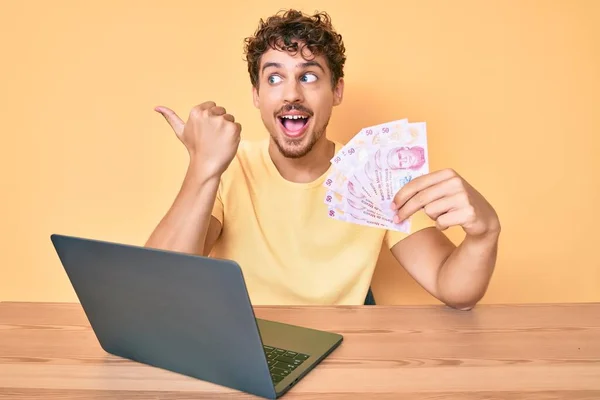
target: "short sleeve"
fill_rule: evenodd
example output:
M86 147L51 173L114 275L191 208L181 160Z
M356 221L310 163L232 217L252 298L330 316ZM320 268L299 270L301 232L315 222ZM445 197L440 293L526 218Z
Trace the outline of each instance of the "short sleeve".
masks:
M411 223L410 232L406 233L392 230L387 231L384 237L384 242L388 249L390 249L399 242L403 239L416 232L423 229L430 227L435 227L435 221L428 217L423 210L420 210L411 217L410 221Z
M213 206L211 215L215 218L223 225L224 217L224 208L222 196L222 180L221 180L217 191L215 201Z

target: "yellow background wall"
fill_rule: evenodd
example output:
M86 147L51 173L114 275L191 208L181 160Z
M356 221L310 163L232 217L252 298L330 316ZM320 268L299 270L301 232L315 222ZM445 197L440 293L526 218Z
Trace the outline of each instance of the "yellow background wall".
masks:
M352 5L347 1L95 1L5 1L0 14L2 45L0 68L0 162L2 226L0 230L0 300L77 301L48 238L55 232L141 245L174 200L186 168L187 154L153 106L163 103L185 116L192 105L211 99L226 107L243 125L243 136L254 140L267 134L251 101L250 83L242 57L242 38L253 33L259 19L286 7L298 7L307 12L322 10L330 13L347 46L346 90L344 104L335 110L328 135L344 142L365 126L405 117L428 123L431 169L453 167L486 196L498 210L504 228L497 270L483 303L600 301L599 221L600 191L600 45L600 1L531 1L377 1ZM435 303L387 254L383 253L373 284L379 303ZM462 237L460 229L448 232L456 242Z

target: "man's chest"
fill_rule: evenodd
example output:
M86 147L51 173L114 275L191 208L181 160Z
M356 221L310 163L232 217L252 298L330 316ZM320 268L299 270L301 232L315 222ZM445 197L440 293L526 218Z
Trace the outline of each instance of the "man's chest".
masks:
M246 183L235 187L227 194L224 208L225 228L224 226L225 239L253 244L258 248L265 246L285 249L300 254L304 252L342 252L345 248L355 246L371 248L381 246L385 230L350 223L332 218L329 214L329 206L325 201L327 190L323 185L300 189L293 186L277 185L259 182L252 184Z

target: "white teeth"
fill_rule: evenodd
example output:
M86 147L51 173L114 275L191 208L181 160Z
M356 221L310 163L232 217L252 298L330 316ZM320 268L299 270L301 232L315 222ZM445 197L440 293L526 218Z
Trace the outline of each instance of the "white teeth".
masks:
M293 115L285 115L281 117L283 118L292 119L306 119L309 118L305 116Z

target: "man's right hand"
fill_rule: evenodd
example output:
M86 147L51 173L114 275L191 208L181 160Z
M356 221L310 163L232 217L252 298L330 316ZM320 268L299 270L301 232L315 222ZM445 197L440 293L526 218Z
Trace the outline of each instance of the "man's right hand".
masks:
M202 167L202 173L207 174L207 177L220 177L227 168L235 156L240 142L241 125L237 123L231 114L227 114L225 108L218 106L213 101L208 101L192 108L186 123L172 110L163 106L156 107L155 111L159 112L166 120L189 152L192 162Z

